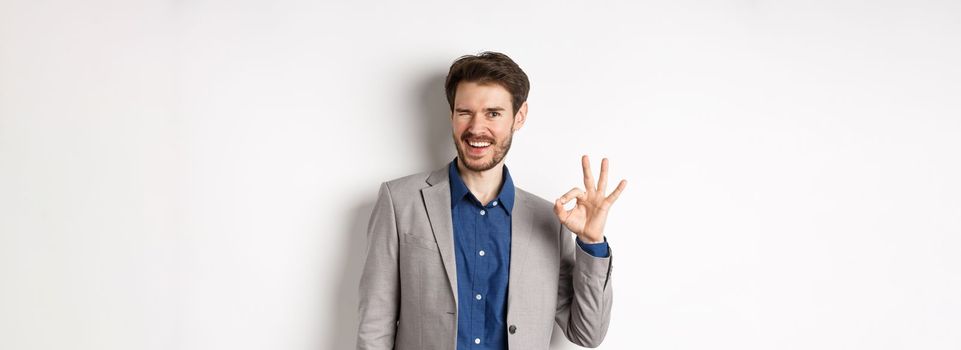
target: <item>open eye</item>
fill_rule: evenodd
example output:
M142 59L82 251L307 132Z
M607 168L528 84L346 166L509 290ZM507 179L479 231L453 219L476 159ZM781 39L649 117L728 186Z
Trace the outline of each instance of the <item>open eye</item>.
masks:
M489 113L491 117L496 117L501 116L500 112L493 111Z

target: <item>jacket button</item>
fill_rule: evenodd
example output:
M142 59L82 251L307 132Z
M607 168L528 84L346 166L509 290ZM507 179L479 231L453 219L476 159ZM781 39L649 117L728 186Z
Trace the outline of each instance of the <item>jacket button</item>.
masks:
M511 334L515 334L516 330L517 327L514 325L510 325L508 329L509 333Z

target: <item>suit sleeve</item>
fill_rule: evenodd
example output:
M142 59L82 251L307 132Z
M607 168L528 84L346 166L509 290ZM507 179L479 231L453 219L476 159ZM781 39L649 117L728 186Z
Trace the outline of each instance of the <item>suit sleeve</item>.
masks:
M609 248L607 257L594 257L577 245L572 237L573 233L561 224L560 236L560 268L558 290L558 303L554 319L569 341L581 346L592 348L599 346L605 337L610 323L613 296L611 282L613 251Z
M575 239L578 246L579 247L591 255L595 257L609 257L608 252L609 246L605 236L603 242L591 244L583 242L579 237Z
M370 217L367 230L366 258L359 286L359 325L357 343L357 350L393 349L399 312L399 299L398 236L394 209L389 187L383 182L380 187L378 197Z

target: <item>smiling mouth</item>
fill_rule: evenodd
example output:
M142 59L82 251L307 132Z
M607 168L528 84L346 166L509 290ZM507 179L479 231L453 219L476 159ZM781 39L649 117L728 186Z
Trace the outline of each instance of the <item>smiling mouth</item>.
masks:
M472 142L468 141L467 144L473 148L485 148L491 145L492 144L491 142L483 141L476 141Z
M466 150L468 155L479 157L487 153L487 150L491 147L493 143L489 141L485 140L483 141L464 141L468 146Z

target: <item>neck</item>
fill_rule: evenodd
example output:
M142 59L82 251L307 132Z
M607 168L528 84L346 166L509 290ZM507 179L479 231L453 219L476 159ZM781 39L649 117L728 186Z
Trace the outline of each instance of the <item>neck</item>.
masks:
M490 169L483 171L474 171L466 168L461 159L458 157L457 166L462 180L472 194L484 205L485 205L496 197L503 183L503 168L504 164L503 160Z

